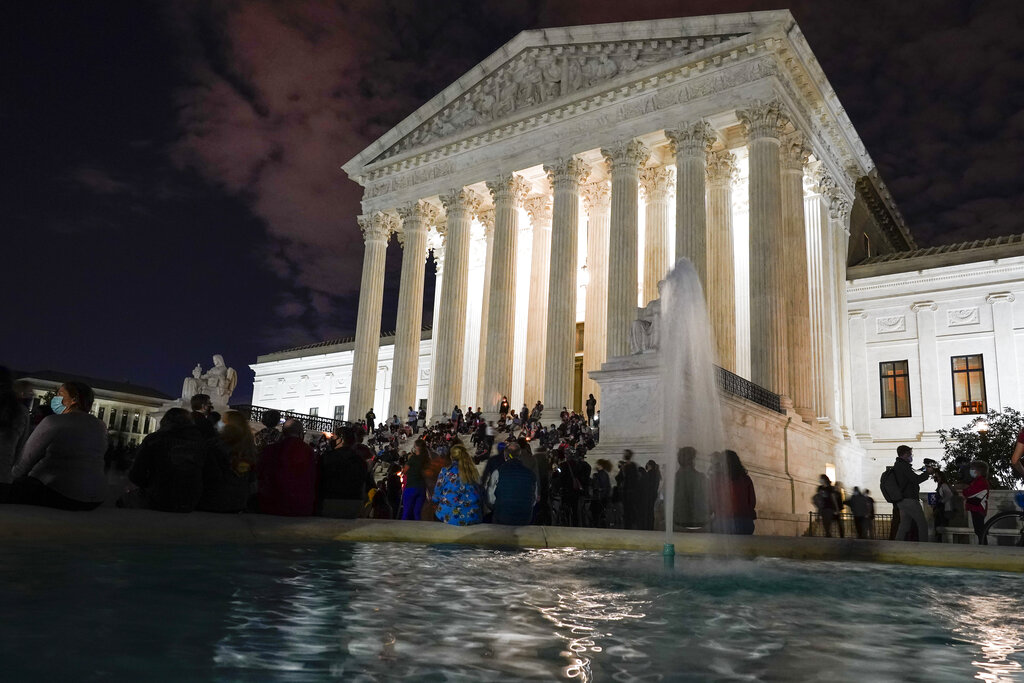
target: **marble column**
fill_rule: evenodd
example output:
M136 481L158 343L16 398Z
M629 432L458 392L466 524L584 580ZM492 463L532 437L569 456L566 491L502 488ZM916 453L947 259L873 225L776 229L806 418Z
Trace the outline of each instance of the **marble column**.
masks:
M815 424L813 372L807 242L803 195L804 167L811 153L801 133L793 132L783 137L780 149L782 165L782 194L781 199L784 247L783 279L785 290L789 389L795 409L805 422Z
M398 227L398 218L392 214L378 211L370 215L359 216L358 222L364 236L365 246L353 356L352 383L350 394L350 415L352 420L362 419L374 404L379 348L387 244L391 234Z
M409 407L415 408L423 309L423 294L427 247L427 230L437 220L437 210L427 202L418 201L398 210L402 225L398 237L403 249L402 266L397 312L392 381L388 413L403 418L407 415Z
M834 182L828 191L829 201L829 222L832 235L833 279L832 293L833 297L833 311L835 311L837 349L835 354L834 377L838 379L834 396L836 417L839 423L839 432L846 437L851 436L854 423L852 389L852 371L850 347L850 333L846 287L846 279L850 230L850 215L853 203Z
M674 188L674 172L666 167L645 167L640 174L640 182L645 198L645 229L643 287L643 300L645 305L659 296L657 288L658 281L664 279L671 266L671 247L668 242L669 238L669 201Z
M677 164L675 258L687 257L693 264L703 287L707 293L707 227L706 204L706 157L715 139L714 131L706 121L698 121L682 125L676 130L667 130L666 134L673 146Z
M629 355L629 330L637 314L638 262L638 206L639 172L650 156L650 151L641 141L633 139L601 151L611 169L611 199L609 239L607 314L607 358Z
M544 400L545 361L541 350L546 349L548 292L550 269L552 214L552 203L550 195L535 195L526 200L526 209L530 217L533 239L529 294L526 348L527 352L524 388L524 401L531 409L537 400Z
M490 293L490 282L494 251L494 240L495 212L492 207L479 212L478 219L484 229L485 255L481 312L480 319L483 323L480 336L477 360L477 387L476 396L472 397L478 407L482 407L484 403L484 384L487 344L487 322L489 313Z
M858 439L870 439L871 423L870 397L872 393L872 385L878 386L877 365L873 374L869 369L866 352L859 352L851 357L851 384L850 388L852 411L852 428ZM850 344L866 351L867 347L867 313L860 310L848 311L847 321Z
M929 433L932 437L942 427L941 408L941 393L939 385L939 377L946 373L949 369L940 370L936 334L937 330L936 313L938 306L934 301L922 301L911 304L911 309L916 315L916 324L918 340L919 366L922 400L921 412L923 433ZM859 436L868 429L858 421L854 426ZM856 411L853 416L858 417Z
M529 191L529 185L522 177L515 174L507 174L487 183L495 208L495 222L493 242L493 256L489 286L490 290L486 329L487 347L482 405L486 420L497 419L500 399L511 394L514 351L514 327L516 280L516 258L518 254L518 210Z
M1019 405L1020 387L1019 389L1018 363L1013 313L1015 296L1012 292L997 292L987 296L986 301L991 306L996 357L997 378L999 394L999 407L1004 408ZM991 400L987 409L993 409Z
M736 312L733 233L732 220L732 185L736 167L734 155L724 150L709 153L707 164L707 260L708 264L706 296L719 365L732 372L736 372Z
M751 381L777 394L788 396L788 382L784 269L784 240L781 203L780 137L787 121L778 102L757 103L748 110L737 112L748 138L750 172L749 187L750 319Z
M557 414L563 406L572 406L574 373L577 294L577 257L580 195L580 184L588 177L590 169L585 162L574 156L545 167L553 190L553 210L550 255L544 393L544 402L547 415ZM632 292L636 292L635 242L634 245L634 274Z
M827 199L822 195L826 175L821 170L820 162L816 162L806 182L804 206L809 257L811 328L814 399L813 406L819 422L831 430L838 426L834 403L835 384L834 357L838 355L835 340L835 318L833 263L833 243L829 219Z
M610 184L607 180L591 182L583 186L584 207L587 213L587 263L589 279L585 301L584 328L583 383L583 400L593 393L600 407L600 385L588 376L590 372L600 369L607 357L607 342L606 338L607 318L609 230L611 194Z
M432 340L428 376L428 391L427 412L428 420L432 420L435 413L433 409L436 403L436 385L438 349L437 342L437 335L439 318L441 307L441 295L443 287L444 257L444 240L445 226L441 217L437 230L428 233L428 245L434 258L435 276L435 288L431 330Z
M447 214L446 233L445 237L446 261L435 342L438 346L437 373L432 379L435 384L435 403L432 418L439 420L449 416L454 406L460 403L464 357L470 229L472 218L479 207L479 197L470 189L460 188L441 195L441 201Z

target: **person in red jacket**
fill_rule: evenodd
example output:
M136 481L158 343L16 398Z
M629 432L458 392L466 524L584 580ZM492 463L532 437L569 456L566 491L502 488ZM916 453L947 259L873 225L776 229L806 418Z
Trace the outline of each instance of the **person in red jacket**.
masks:
M983 529L988 508L989 481L987 481L988 465L983 461L977 460L970 463L970 474L972 478L969 484L962 492L965 499L965 510L970 513L975 531L981 544L987 544L987 539L983 537Z
M317 488L317 464L313 449L304 442L304 425L297 420L289 420L283 425L280 439L263 450L257 465L258 479L258 491L257 495L259 511L265 514L292 516L311 516L315 513Z

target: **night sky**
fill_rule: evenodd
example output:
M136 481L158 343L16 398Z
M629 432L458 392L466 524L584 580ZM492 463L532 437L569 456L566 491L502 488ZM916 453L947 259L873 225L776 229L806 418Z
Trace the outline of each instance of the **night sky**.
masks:
M3 181L0 188L4 248L0 363L22 370L48 369L134 382L176 394L190 368L219 351L239 373L238 400L251 392L249 365L260 353L354 333L363 244L356 224L361 190L339 166L523 29L779 8L791 9L921 246L1024 232L1024 2L1004 2L664 2L593 0L261 2L104 2L21 2L6 11L0 103ZM401 248L390 246L383 329L394 329ZM424 298L433 301L432 277Z

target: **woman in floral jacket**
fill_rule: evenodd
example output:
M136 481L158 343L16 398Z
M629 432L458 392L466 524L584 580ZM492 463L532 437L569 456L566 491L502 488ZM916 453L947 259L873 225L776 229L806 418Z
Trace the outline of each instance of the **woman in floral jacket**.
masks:
M476 524L482 522L482 512L479 473L468 452L462 444L456 441L450 449L451 465L443 468L438 475L432 498L435 508L435 514L438 519L446 523L461 526Z

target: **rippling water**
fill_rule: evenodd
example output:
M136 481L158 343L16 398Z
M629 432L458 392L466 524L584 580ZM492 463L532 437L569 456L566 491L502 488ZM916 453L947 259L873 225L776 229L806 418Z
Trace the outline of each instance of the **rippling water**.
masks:
M6 548L0 566L0 655L4 680L196 680L493 681L538 680L605 681L1024 681L1024 581L1020 575L876 565L760 560L678 559L675 571L665 571L657 554L562 550L501 550L394 544L346 544L309 547L127 547L48 549Z

